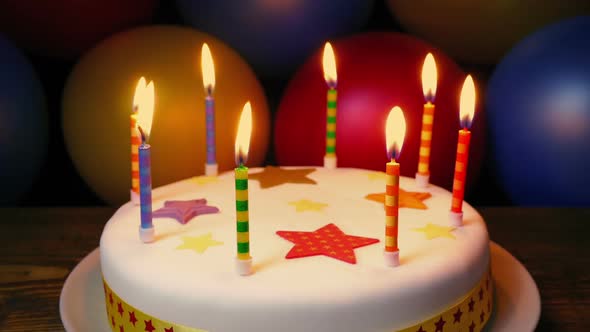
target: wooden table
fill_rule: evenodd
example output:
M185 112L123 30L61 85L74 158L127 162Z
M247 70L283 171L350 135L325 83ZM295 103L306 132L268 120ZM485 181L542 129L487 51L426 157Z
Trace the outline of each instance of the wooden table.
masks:
M116 210L100 207L96 208L8 208L0 209L1 220L0 241L0 331L8 332L25 331L63 331L59 315L58 300L63 283L68 274L82 258L98 246L103 225ZM525 265L536 281L541 293L542 303L542 313L538 331L590 331L590 247L588 239L590 235L590 209L514 208L480 208L481 212L488 224L491 239L505 248Z

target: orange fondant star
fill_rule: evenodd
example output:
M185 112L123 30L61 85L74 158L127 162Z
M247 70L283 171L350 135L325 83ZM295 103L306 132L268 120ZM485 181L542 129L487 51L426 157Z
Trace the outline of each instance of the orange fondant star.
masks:
M399 193L399 207L402 208L404 207L416 209L424 209L422 210L429 208L422 202L426 199L432 196L429 192L409 192L404 190L400 188ZM366 199L385 204L385 193L373 193L365 196Z
M266 166L263 171L249 175L250 180L258 180L262 189L274 187L285 183L304 184L316 184L316 181L308 177L309 174L315 171L315 168L293 169L285 169L278 167Z

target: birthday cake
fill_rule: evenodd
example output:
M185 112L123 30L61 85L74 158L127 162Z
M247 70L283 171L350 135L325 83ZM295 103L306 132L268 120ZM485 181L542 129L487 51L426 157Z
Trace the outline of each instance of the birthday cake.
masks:
M357 169L291 168L268 167L249 169L249 252L252 257L252 274L243 276L236 273L236 207L233 172L214 177L196 177L155 189L153 195L155 242L147 244L138 239L140 207L131 203L122 206L105 226L100 243L100 252L108 323L113 331L179 332L184 331L234 332L239 331L275 331L358 332L397 331L427 332L479 331L484 327L493 311L493 286L490 271L489 237L483 219L470 205L464 204L463 227L454 227L449 223L450 192L432 185L420 190L413 179L402 177L400 183L398 240L400 265L392 268L384 263L385 229L384 205L385 173Z

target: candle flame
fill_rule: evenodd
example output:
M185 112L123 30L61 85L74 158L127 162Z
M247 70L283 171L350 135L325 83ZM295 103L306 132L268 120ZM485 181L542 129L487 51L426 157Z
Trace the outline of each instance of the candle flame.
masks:
M146 86L146 82L145 77L142 76L138 81L137 86L136 84L135 92L133 100L133 107L132 105L133 112L137 112L139 105L139 101L141 93L145 88Z
M386 124L386 139L387 153L388 157L394 160L398 158L401 152L406 131L406 123L404 115L402 109L398 106L394 106L391 110L388 116Z
M325 45L323 55L323 63L324 77L326 82L330 88L335 88L337 84L337 75L335 57L333 49L330 43L328 41Z
M422 84L424 96L426 101L432 103L435 98L437 86L437 70L435 61L432 53L428 53L425 59L422 71Z
M236 165L241 165L246 163L248 156L251 135L252 127L252 111L250 102L248 101L244 106L240 117L238 129L235 144L235 155Z
M461 127L468 130L471 126L475 111L475 107L476 95L475 89L474 82L471 76L472 75L468 75L463 85L460 97L460 119Z
M201 54L201 67L202 71L204 88L208 94L211 94L215 86L215 74L214 65L211 53L207 43L204 43L202 47Z
M141 78L135 93L134 100L134 105L136 102L138 115L137 118L137 125L139 129L142 134L142 140L147 141L151 130L153 118L154 110L154 100L155 96L154 85L153 81L150 81L146 86L140 87L142 81ZM142 76L143 84L145 84L145 80Z

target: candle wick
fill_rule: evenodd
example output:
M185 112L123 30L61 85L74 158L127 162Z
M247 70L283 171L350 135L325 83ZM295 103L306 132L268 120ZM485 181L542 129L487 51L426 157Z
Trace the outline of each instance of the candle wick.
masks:
M138 125L137 127L141 137L141 140L142 144L146 144L146 135L142 128Z
M135 114L137 113L139 108L138 105L134 105L132 109L132 113Z
M329 80L328 79L327 84L330 89L335 89L337 85L337 82L333 80Z
M210 83L208 86L207 84L206 90L207 96L210 97L212 96L213 91L213 87Z

